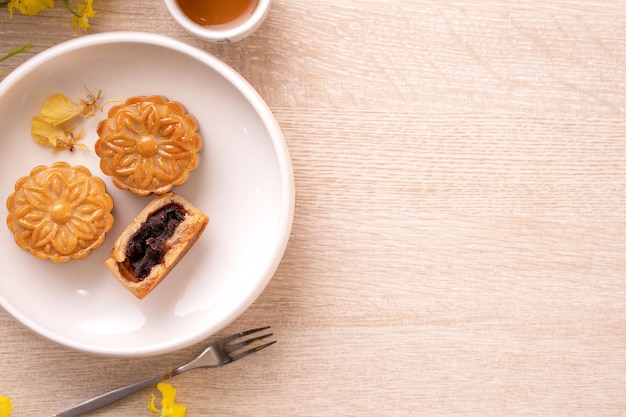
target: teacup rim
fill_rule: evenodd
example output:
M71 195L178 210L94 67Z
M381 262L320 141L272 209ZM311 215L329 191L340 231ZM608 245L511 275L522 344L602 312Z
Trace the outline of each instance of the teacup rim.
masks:
M260 27L268 13L271 5L271 0L257 0L257 5L249 18L239 25L225 29L213 29L209 27L203 26L195 22L184 13L180 7L177 0L164 0L167 8L170 14L179 25L189 33L201 39L219 43L229 43L238 41L250 35Z

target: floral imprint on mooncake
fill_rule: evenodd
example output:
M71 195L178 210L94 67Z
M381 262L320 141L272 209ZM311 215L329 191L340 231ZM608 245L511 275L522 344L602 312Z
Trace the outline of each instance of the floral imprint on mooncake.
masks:
M38 166L32 169L29 176L22 177L15 183L15 192L8 197L6 204L8 210L7 225L14 234L16 243L22 248L29 250L37 258L48 259L61 264L71 259L83 259L103 243L106 233L112 228L114 221L111 211L113 207L113 200L106 192L105 183L99 178L93 176L87 168L79 165L73 166L65 162L57 162L49 166Z
M104 174L111 176L114 184L121 189L127 189L138 195L163 194L186 181L190 171L196 168L199 161L198 152L202 145L202 139L198 132L195 118L188 114L181 103L170 101L161 96L135 96L128 99L122 104L111 108L108 113L108 118L103 120L98 124L97 131L99 138L95 144L95 152L100 158L100 167Z

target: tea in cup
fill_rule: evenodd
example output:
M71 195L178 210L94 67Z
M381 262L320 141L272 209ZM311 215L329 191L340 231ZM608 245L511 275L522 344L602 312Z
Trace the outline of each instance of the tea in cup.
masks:
M250 35L260 27L269 12L271 0L164 0L171 15L186 31L199 38L218 43L229 43L238 41Z

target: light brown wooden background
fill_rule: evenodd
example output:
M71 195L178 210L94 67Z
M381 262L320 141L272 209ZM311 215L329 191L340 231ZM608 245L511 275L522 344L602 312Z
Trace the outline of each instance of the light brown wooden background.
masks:
M625 416L626 408L626 1L549 1L275 0L267 22L254 36L238 44L217 46L193 39L176 26L160 0L96 0L91 33L120 30L141 30L173 36L212 52L245 76L266 100L283 129L292 156L297 190L296 214L290 244L275 277L257 302L221 335L264 323L272 325L280 342L261 355L238 366L183 375L174 382L191 416ZM50 415L88 397L153 374L190 357L197 347L160 357L144 359L95 358L57 346L23 328L4 312L0 312L0 392L14 399L14 417ZM6 73L37 52L74 36L60 0L56 9L35 17L0 18L0 52L30 41L35 46L32 52L0 64ZM147 416L146 391L93 416Z

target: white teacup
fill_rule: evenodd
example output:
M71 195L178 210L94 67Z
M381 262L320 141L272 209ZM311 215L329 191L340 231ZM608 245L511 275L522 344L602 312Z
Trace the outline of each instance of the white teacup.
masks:
M169 12L179 25L189 33L201 39L218 43L228 43L240 41L255 32L261 25L265 19L270 9L271 0L257 0L256 6L250 15L235 20L229 23L221 24L217 27L204 26L195 22L188 16L183 11L179 5L178 0L164 0ZM223 0L227 2L231 0Z

